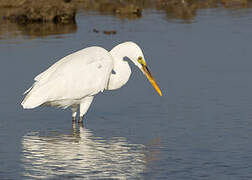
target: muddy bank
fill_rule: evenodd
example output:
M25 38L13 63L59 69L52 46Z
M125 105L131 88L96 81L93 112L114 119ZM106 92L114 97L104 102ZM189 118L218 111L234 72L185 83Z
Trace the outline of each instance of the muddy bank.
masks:
M165 12L167 19L178 19L190 23L195 17L200 9L209 8L215 8L220 7L236 9L237 8L251 8L252 0L172 0L0 0L0 38L8 36L26 35L30 37L37 36L45 36L59 34L71 33L76 32L77 28L75 21L75 16L78 11L89 11L96 12L107 15L113 15L121 19L129 19L133 20L139 18L141 18L143 9L154 9ZM113 29L93 29L93 33L99 33L107 35L113 35L117 34L117 31Z
M164 11L166 12L167 18L176 19L181 19L187 21L193 20L197 13L200 9L215 8L221 7L234 9L243 8L248 8L252 7L252 1L250 0L199 0L160 0L160 4L157 4L157 9Z
M73 23L75 20L76 8L74 4L72 3L67 3L62 0L12 0L4 1L6 0L1 0L0 7L5 13L3 15L4 19L10 20L10 21L19 23L20 24L25 24L37 22L49 22L60 23L64 24Z
M0 10L5 13L2 13L2 17L7 20L21 24L35 23L39 22L48 22L61 23L66 24L75 22L75 15L78 10L84 10L97 11L103 13L108 13L118 15L119 17L123 17L131 19L141 17L142 9L140 6L139 2L134 3L134 1L104 0L45 0L0 0Z
M167 12L166 13L168 18L176 18L185 20L189 20L194 18L198 10L204 8L215 8L221 6L227 8L246 8L251 7L251 0L180 0L0 0L0 10L5 13L3 14L4 18L16 23L23 24L38 22L48 22L61 23L66 24L75 22L75 16L76 12L81 10L88 11L95 11L104 14L111 14L121 18L134 19L142 17L142 9L155 9Z

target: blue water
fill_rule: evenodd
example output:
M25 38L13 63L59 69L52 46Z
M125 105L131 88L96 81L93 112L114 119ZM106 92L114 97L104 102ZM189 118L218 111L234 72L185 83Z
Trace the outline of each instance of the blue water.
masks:
M167 19L163 13L154 11L144 11L143 17L137 20L120 20L111 16L103 16L92 13L88 14L78 14L77 21L77 30L48 36L31 36L18 29L13 34L3 35L0 39L0 80L1 84L0 113L0 179L81 179L85 178L96 179L154 179L205 180L209 179L232 180L243 180L252 178L252 146L250 138L252 134L252 85L251 81L252 73L252 53L251 49L252 25L252 13L251 9L231 10L219 8L199 10L197 15L191 23ZM31 110L23 110L20 104L23 98L22 94L32 83L35 76L65 55L88 46L99 45L109 50L118 43L130 40L138 43L143 50L147 62L164 95L159 97L142 73L132 65L132 75L130 80L124 87L117 91L105 92L96 96L85 118L85 127L72 125L71 118L71 111L51 108L39 108ZM93 29L106 30L117 30L116 35L106 35L102 33L94 34Z

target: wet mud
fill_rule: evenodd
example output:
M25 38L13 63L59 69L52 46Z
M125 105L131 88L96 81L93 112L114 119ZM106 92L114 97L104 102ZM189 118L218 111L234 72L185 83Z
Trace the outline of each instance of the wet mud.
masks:
M0 8L2 12L2 17L16 23L23 24L38 22L49 22L67 24L75 22L75 18L76 12L81 10L88 11L95 11L104 14L111 14L123 19L136 19L141 17L143 9L155 9L166 12L168 18L175 18L182 19L186 20L194 18L198 10L204 8L214 8L222 6L226 8L247 8L251 7L251 0L179 0L0 0Z
M76 13L83 11L88 12L86 11L96 12L105 15L113 15L121 19L125 19L134 20L142 17L143 13L143 10L152 9L159 11L165 12L167 19L178 19L189 23L193 21L200 9L215 8L221 7L234 9L245 8L252 8L252 0L174 0L0 0L0 36L8 34L12 29L30 36L45 36L53 34L71 33L77 31L77 27L75 20ZM117 30L111 29L93 29L93 33L101 33L105 35L112 35L117 34Z

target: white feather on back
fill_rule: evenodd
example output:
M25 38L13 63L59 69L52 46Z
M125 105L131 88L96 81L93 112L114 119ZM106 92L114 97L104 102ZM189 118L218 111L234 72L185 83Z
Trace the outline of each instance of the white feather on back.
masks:
M100 47L90 47L76 52L65 57L60 60L46 70L35 77L35 83L26 91L29 92L22 103L24 108L33 108L37 106L41 105L47 102L57 101L57 104L59 104L61 100L65 102L63 106L70 106L74 101L79 100L87 96L93 95L105 89L107 85L113 66L113 61L110 53L106 50ZM69 104L65 104L67 102Z

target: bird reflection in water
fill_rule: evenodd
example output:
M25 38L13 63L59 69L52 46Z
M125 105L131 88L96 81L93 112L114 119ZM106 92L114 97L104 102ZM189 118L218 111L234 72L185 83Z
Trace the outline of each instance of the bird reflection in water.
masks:
M56 132L47 133L46 136L36 132L25 135L22 139L23 156L22 160L24 168L24 172L23 176L26 178L60 178L107 178L124 179L141 177L141 174L146 170L146 155L144 152L145 146L141 144L131 144L123 137L117 137L109 139L105 139L93 136L91 131L81 126L76 127L74 123L73 126L72 133L67 134L63 134Z

